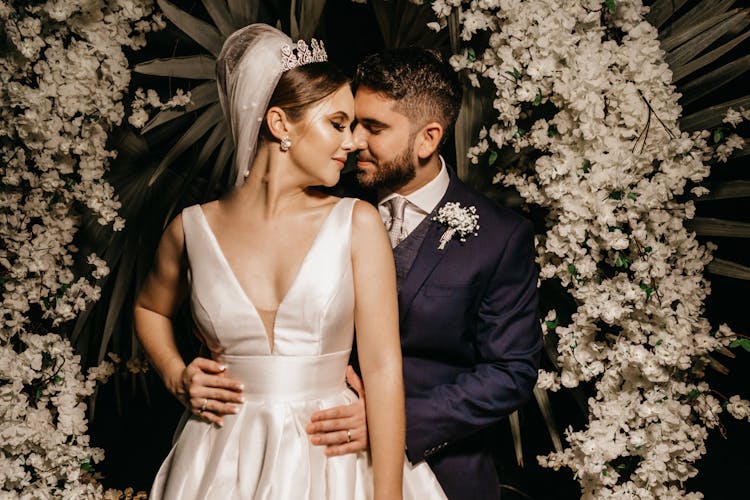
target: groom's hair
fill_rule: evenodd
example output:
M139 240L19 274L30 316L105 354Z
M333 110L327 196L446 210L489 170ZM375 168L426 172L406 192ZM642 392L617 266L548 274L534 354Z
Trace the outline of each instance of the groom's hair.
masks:
M460 108L462 95L461 85L456 73L436 52L416 47L387 50L368 56L358 65L353 82L353 89L364 87L396 102L394 109L408 117L414 127L419 128L431 121L436 121L443 126L445 136L456 120Z

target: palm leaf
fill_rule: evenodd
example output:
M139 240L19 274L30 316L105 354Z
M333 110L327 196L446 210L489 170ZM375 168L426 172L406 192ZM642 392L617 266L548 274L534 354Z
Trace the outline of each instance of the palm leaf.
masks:
M213 103L218 102L218 90L215 81L210 81L199 85L191 90L190 102L185 105L181 110L170 109L161 111L148 122L141 131L143 135L158 126L197 110Z
M736 15L741 9L734 9L727 12L711 17L696 25L688 28L669 37L661 40L660 44L662 49L666 51L671 51L683 44L687 42L694 42L699 34Z
M722 199L732 199L750 197L750 181L740 180L732 180L711 185L707 185L710 191L707 195L695 199L695 201L710 201Z
M292 2L293 9L290 15L291 24L290 35L293 40L300 39L308 40L313 36L318 25L326 3L325 0L297 0L295 9L295 2Z
M749 36L750 33L746 33L704 55L673 71L673 81L676 82L681 80L688 75L712 63L735 47Z
M750 54L745 56L724 65L681 86L679 89L682 95L681 102L685 106L703 97L729 83L750 69Z
M698 31L696 35L690 37L688 41L678 47L668 54L665 58L670 67L679 69L703 51L714 42L725 35L738 33L747 26L750 22L745 11L741 11L708 29L702 32ZM684 33L692 33L701 26L711 24L713 20L709 20L696 26L695 28L688 30ZM678 76L675 76L674 81L680 80ZM681 35L675 38L680 39Z
M203 5L224 39L225 39L238 28L241 27L236 25L226 4L223 0L202 0Z
M563 448L562 443L552 411L551 405L547 391L536 386L535 385L533 392L538 405L541 411L551 439L554 447L557 452L562 452Z
M701 217L695 217L694 219L686 221L685 225L690 230L701 236L735 237L742 238L746 238L750 237L750 223L739 222L715 218Z
M514 450L516 457L517 462L520 467L524 467L522 444L520 420L518 411L514 411L509 417L509 421L514 445Z
M152 185L155 181L164 171L167 167L191 146L204 136L209 129L223 118L222 110L219 103L215 103L202 113L190 127L168 152L153 174L148 185Z
M660 38L663 39L671 36L680 31L696 25L709 16L724 12L735 3L735 0L703 0L692 9L683 15L664 29L660 30Z
M178 8L173 4L166 0L156 0L159 6L167 18L171 21L182 31L192 39L216 57L220 53L223 43L224 38L214 26L193 16Z
M680 125L682 130L690 132L698 130L709 130L722 124L725 114L730 107L737 110L743 107L750 107L750 95L748 95L723 103L712 106L682 118Z
M650 8L649 14L646 16L646 20L652 25L658 28L662 26L669 18L687 2L687 0L657 0Z
M134 65L133 71L144 74L159 76L172 77L191 79L211 80L215 79L215 59L211 57L203 55L177 57L162 59L155 59Z
M744 266L734 262L716 258L707 265L706 270L713 274L737 279L750 280L750 267Z
M259 9L259 0L228 0L229 10L238 27L249 25L257 21Z

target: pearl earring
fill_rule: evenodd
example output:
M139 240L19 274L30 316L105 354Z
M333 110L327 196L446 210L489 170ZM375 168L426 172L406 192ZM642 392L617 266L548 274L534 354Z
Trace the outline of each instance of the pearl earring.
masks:
M292 144L290 139L287 135L280 140L280 149L282 152L286 152L290 149Z

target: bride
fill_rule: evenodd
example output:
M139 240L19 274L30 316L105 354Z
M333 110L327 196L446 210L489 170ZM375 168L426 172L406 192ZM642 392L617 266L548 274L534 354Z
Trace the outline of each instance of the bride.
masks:
M404 402L394 266L390 245L376 208L352 198L334 198L312 188L335 185L352 145L350 125L354 118L353 99L346 76L328 63L322 43L293 43L286 35L266 25L254 24L238 30L227 39L216 64L221 103L235 140L235 188L219 200L186 208L163 232L152 269L138 297L134 311L137 336L168 389L187 406L186 421L155 480L150 497L182 499L421 499L446 498L426 463L413 467L404 461ZM356 401L357 395L346 387L345 375L355 328L359 359L367 397L370 452L327 458L323 447L312 445L304 429L313 411ZM186 364L177 350L170 318L181 301L189 298L195 324L212 359L198 357Z

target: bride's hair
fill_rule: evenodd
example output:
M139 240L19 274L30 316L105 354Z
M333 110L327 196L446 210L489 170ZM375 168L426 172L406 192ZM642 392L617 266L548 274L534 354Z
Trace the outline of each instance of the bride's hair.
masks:
M345 85L349 83L349 79L342 71L332 64L327 62L318 62L296 67L283 73L270 99L267 109L274 106L281 108L292 122L299 122L303 117L306 110L314 104L332 94ZM264 119L261 131L261 139L273 140Z
M333 65L327 62L314 62L297 66L290 69L285 68L282 50L294 47L292 40L284 33L268 25L258 23L241 28L230 35L224 43L216 62L216 78L220 104L230 128L235 147L233 166L230 182L235 186L240 186L255 156L259 139L271 140L272 136L265 128L265 115L270 106L279 106L292 121L300 120L309 106L333 93L348 82L348 78Z

